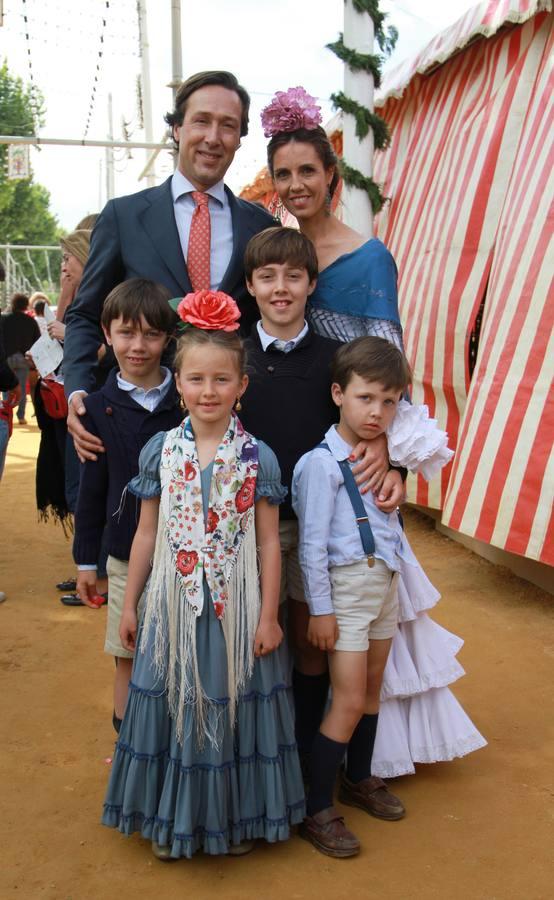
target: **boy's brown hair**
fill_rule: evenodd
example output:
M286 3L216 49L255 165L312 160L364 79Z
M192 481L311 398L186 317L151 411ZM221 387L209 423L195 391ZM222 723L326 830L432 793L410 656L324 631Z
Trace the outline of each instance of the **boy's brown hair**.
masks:
M355 374L368 381L380 383L385 390L397 390L403 394L412 382L412 372L404 353L388 340L374 336L364 336L342 345L336 352L331 365L332 382L337 383L343 392Z
M116 319L121 317L124 322L131 322L134 326L139 325L141 314L151 328L172 335L179 319L169 304L171 297L170 291L162 285L143 278L132 278L116 286L109 294L104 304L101 317L101 326L109 333L111 322Z
M316 279L318 274L318 265L316 253L312 242L300 232L293 228L276 226L268 228L257 234L247 244L244 260L246 280L251 281L254 270L272 264L286 264L307 270L310 282Z

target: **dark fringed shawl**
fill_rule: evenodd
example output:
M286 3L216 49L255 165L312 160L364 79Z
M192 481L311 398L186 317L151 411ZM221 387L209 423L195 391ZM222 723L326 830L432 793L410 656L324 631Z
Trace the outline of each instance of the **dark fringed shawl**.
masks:
M35 406L37 423L42 431L36 469L36 500L40 521L47 521L51 518L60 523L67 538L73 531L73 518L67 504L65 492L65 448L67 428L65 419L52 419L45 411L38 382L35 394Z

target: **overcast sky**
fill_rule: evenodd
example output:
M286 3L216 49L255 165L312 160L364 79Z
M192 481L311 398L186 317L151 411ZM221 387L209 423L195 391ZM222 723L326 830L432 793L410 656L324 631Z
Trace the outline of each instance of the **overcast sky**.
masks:
M4 0L4 24L0 31L0 55L7 60L11 72L28 81L30 73L45 95L47 120L40 133L44 137L69 138L105 139L108 129L108 92L112 94L114 137L121 139L124 127L131 139L143 140L137 102L137 77L140 72L136 0L25 0ZM259 122L259 112L275 91L300 84L320 99L325 121L333 114L328 95L342 88L343 66L324 45L336 39L343 23L343 0L203 0L193 3L182 0L183 77L203 69L231 69L252 95L250 132L238 154L226 180L235 191L252 179L265 161L265 143ZM64 228L71 229L84 214L98 211L106 200L104 149L48 147L30 151L35 178L51 191L51 208ZM418 52L437 33L456 21L473 3L469 0L381 0L381 8L400 32L397 47L387 69ZM171 106L171 0L147 0L154 140L161 140L164 130L163 115ZM145 150L133 150L131 160L125 151L116 151L115 195L130 193L147 186L137 178L145 163ZM172 173L171 155L165 152L157 158L156 174L158 182Z

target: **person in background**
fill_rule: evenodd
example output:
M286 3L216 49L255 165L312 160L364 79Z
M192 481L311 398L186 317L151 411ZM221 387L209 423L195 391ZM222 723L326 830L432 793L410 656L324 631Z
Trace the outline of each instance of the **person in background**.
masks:
M10 312L2 316L4 346L8 365L15 374L21 389L21 396L17 409L17 420L20 425L26 425L26 391L30 365L25 355L30 348L40 336L40 331L39 327L32 317L26 314L29 307L29 298L26 294L14 293L10 302Z
M2 477L5 461L7 446L10 434L11 411L20 399L21 388L16 375L7 363L3 340L3 317L0 317L0 391L7 392L7 399L0 402L0 482ZM6 593L0 590L0 604L6 600Z
M41 335L47 333L47 323L44 315L45 307L50 305L47 295L41 292L34 292L30 298L31 315L33 316L39 327Z

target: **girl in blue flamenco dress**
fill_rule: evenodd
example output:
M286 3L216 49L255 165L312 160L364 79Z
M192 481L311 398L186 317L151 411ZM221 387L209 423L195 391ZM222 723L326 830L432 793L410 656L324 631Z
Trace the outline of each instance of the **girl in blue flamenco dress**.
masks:
M175 360L177 386L189 415L178 428L154 436L141 452L139 473L128 489L142 500L140 521L132 549L120 631L123 645L136 652L126 712L116 746L102 821L128 835L136 831L152 842L153 854L163 861L192 856L199 848L209 854L241 854L251 850L257 837L272 842L288 839L291 825L303 821L304 793L295 740L292 708L277 648L283 636L278 620L280 565L278 506L285 494L277 461L271 449L245 432L233 409L247 385L242 344L234 331L239 313L232 299L203 292L184 298L177 313L210 331L190 326L180 339ZM136 608L144 590L144 618L138 626Z

